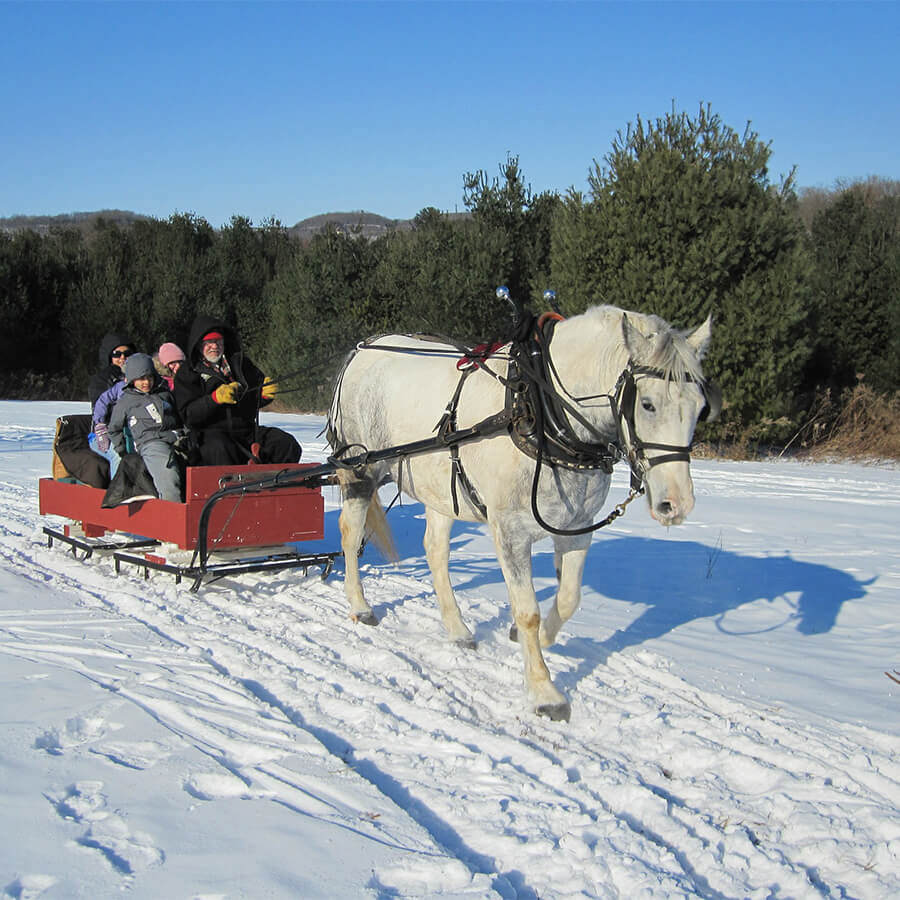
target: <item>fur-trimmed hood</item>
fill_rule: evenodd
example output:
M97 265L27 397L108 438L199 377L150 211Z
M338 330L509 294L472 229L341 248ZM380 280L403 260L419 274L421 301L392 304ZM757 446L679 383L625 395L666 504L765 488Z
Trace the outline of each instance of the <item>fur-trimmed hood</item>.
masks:
M202 359L202 339L208 332L218 332L222 334L224 339L224 355L230 360L232 356L241 352L241 345L236 330L219 318L206 315L198 315L195 319L190 330L186 352L189 360L193 365Z

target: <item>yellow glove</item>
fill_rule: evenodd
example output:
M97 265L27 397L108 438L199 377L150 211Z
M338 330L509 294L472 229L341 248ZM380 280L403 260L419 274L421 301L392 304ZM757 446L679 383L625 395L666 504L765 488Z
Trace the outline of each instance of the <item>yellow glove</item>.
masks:
M234 381L219 387L212 393L213 400L218 404L236 404L238 399L238 394L241 390L241 386L239 382Z
M269 401L273 399L279 390L278 384L267 377L266 377L261 388L261 396L264 401Z

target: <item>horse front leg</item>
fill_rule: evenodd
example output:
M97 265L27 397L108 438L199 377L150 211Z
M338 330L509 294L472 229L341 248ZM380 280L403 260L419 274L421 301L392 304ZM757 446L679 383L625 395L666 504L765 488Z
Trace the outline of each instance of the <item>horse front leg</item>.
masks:
M426 527L424 539L424 546L443 623L451 640L455 643L468 649L474 649L476 645L473 635L462 618L449 576L449 546L452 527L454 519L426 506Z
M540 614L531 574L531 542L522 539L514 540L505 537L500 527L492 525L498 557L508 590L515 627L523 658L526 688L533 711L539 715L546 716L553 720L569 721L571 709L567 699L554 685L542 654L539 638Z
M548 647L554 643L561 627L574 613L580 604L583 575L586 558L591 541L591 534L573 537L554 537L556 573L558 581L558 587L553 606L541 625L540 634L541 647Z
M378 620L364 596L359 569L359 554L363 539L368 508L375 495L375 480L367 477L358 477L348 470L338 470L338 476L342 487L343 501L339 522L342 549L345 567L344 590L350 605L350 616L353 621L369 625L378 625Z

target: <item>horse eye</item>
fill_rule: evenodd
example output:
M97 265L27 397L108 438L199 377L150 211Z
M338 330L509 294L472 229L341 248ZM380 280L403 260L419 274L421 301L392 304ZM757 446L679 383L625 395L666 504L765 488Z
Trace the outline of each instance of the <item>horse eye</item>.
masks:
M647 399L642 399L641 404L644 410L648 412L655 412L655 407L651 401Z

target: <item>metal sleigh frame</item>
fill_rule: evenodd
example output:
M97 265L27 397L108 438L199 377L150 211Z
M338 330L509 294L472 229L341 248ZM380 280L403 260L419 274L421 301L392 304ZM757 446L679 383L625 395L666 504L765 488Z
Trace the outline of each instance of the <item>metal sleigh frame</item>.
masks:
M70 547L73 554L88 560L95 552L113 555L117 573L123 565L138 566L147 578L151 569L173 574L178 584L183 578L192 580L191 590L196 592L202 585L230 575L300 568L307 572L313 567L321 569L323 578L329 574L340 551L307 550L290 546L324 538L324 503L320 488L326 481L299 478L287 490L262 498L250 486L270 480L274 473L302 475L305 470L319 470L317 465L297 464L288 466L194 467L187 470L185 503L148 499L109 508L102 508L103 490L82 484L45 478L39 481L40 514L61 516L81 524L42 528L50 547L57 541ZM202 555L196 552L199 533L198 522L210 496L221 492L222 484L232 488L227 497L206 513Z
M339 468L354 468L391 459L435 451L486 436L485 424L414 442L314 464L232 467L192 467L187 470L186 503L149 499L108 509L101 508L103 490L44 477L39 483L40 514L60 515L81 522L81 529L43 527L50 547L57 540L88 559L96 552L112 552L117 574L125 564L142 568L146 579L151 570L173 574L178 584L183 578L192 579L191 591L197 592L201 585L229 575L318 567L326 579L341 551L300 552L271 549L271 545L320 539L324 538L324 505L320 488L333 483ZM150 551L167 542L192 553L190 561L176 562ZM506 418L498 416L490 431L506 428ZM119 532L121 536L106 537L109 531Z
M101 504L105 491L82 484L42 477L39 484L40 514L62 516L82 524L79 528L66 525L62 529L46 526L42 529L50 547L57 540L88 559L96 552L112 552L117 574L123 565L137 566L148 577L151 570L174 574L177 584L184 578L192 580L191 590L196 593L201 585L229 575L318 567L327 578L340 551L315 551L285 550L283 545L324 538L324 503L320 488L333 483L339 468L356 468L381 461L444 449L506 429L509 418L504 413L476 426L401 445L345 457L333 456L323 464L261 465L238 467L191 467L187 469L185 503L148 499L105 509ZM165 544L173 545L176 550L193 552L189 561L179 562L151 551Z

